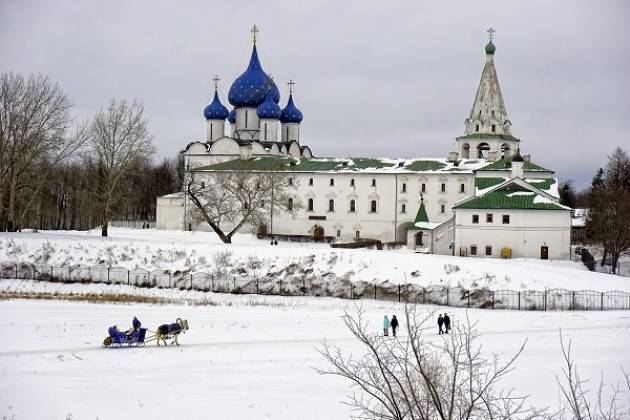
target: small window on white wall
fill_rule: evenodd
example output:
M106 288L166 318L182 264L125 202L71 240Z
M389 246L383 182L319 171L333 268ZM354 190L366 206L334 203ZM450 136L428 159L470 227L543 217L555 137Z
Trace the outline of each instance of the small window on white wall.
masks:
M445 212L445 206L443 203L440 208L441 209L441 213L444 214Z
M402 204L401 207L401 213L406 213L406 204Z

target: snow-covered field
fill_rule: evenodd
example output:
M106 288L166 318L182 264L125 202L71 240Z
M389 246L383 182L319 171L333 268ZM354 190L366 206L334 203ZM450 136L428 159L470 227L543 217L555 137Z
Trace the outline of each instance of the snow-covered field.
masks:
M340 403L351 391L346 382L338 378L318 375L313 368L326 366L316 350L323 338L347 351L359 350L340 320L343 309L352 309L352 301L329 298L292 298L209 294L213 306L128 304L99 304L80 302L30 300L0 300L0 418L5 419L291 419L348 419L349 409ZM601 372L613 382L620 378L619 365L630 366L630 313L621 311L589 312L533 312L470 310L471 319L478 320L484 349L488 353L512 354L524 339L530 339L516 369L504 385L531 395L532 403L556 406L560 396L554 378L561 373L562 362L557 329L573 340L575 358L583 376L598 380ZM110 324L127 325L135 314L149 329L179 317L187 318L192 328L181 339L181 347L152 347L121 349L102 349L100 345ZM363 304L376 334L384 314L401 314L404 308L398 304L364 300ZM465 310L448 308L449 313L457 323L465 316ZM200 292L170 292L170 297L190 298ZM75 291L86 291L95 285L72 285ZM101 286L118 293L120 287ZM435 309L424 305L422 312ZM443 340L436 333L434 340Z
M271 275L277 279L289 280L296 277L359 280L368 282L415 283L425 286L440 285L452 287L487 287L491 289L536 290L559 288L575 290L591 289L600 291L613 290L630 291L630 279L598 273L589 272L581 263L568 261L545 261L534 259L516 259L506 260L417 254L405 249L379 251L366 249L333 249L323 244L282 242L272 247L264 240L258 240L250 235L236 235L232 245L223 245L214 233L110 228L110 238L101 238L99 230L84 232L49 231L38 233L0 233L0 263L17 262L43 263L58 266L92 266L98 264L153 270L222 272L227 274L261 276Z

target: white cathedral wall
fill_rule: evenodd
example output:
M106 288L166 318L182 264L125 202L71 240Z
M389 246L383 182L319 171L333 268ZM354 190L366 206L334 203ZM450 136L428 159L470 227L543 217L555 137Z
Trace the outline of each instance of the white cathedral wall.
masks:
M511 248L512 258L541 258L541 246L548 246L549 259L568 259L570 255L570 210L535 210L467 209L456 209L455 242L455 252L458 256L463 247L466 251L466 255L470 256L471 245L477 245L477 257L485 257L485 246L492 246L492 257L500 258L503 247ZM510 224L502 224L502 215L510 215ZM471 217L475 214L479 215L479 224L473 224ZM486 217L488 213L493 214L493 223L486 223Z
M171 195L157 198L156 215L156 229L177 230L184 230L184 196L182 192L180 195L174 197Z
M361 237L379 239L383 241L406 241L406 232L403 227L404 223L414 221L420 202L421 185L425 183L424 203L430 222L437 223L445 221L453 217L452 206L460 200L474 194L474 175L470 173L461 173L385 174L324 172L306 173L291 173L298 188L293 194L302 202L303 206L296 215L284 214L274 216L274 233L286 235L312 235L313 228L317 225L323 227L326 236L336 236L339 230L340 239L345 241L354 239L358 230ZM307 211L308 198L314 199L314 211ZM356 203L356 212L350 212L350 202L353 198ZM377 212L371 212L371 200L377 201ZM334 211L329 211L329 203L331 199L335 202ZM211 177L212 173L206 172L202 176ZM318 218L325 217L325 220L313 220L313 216ZM460 184L464 184L464 192L460 192ZM376 186L372 187L372 179L376 180ZM440 191L444 182L446 191ZM334 179L334 186L330 185L330 179ZM354 188L349 184L354 178ZM406 207L404 214L402 210L403 203ZM407 185L403 193L403 183ZM312 177L313 185L308 184Z

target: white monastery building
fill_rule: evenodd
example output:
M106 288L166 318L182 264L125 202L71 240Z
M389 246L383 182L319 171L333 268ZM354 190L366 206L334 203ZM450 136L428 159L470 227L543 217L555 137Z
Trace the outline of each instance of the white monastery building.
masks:
M219 100L216 77L214 98L204 111L207 127L206 141L190 142L183 151L185 170L196 177L210 177L218 171L268 171L270 167L281 168L299 186L294 195L305 205L292 213L274 215L272 235L279 238L300 236L344 242L368 239L401 243L418 252L479 257L520 257L550 259L568 259L570 255L571 209L559 203L558 184L551 171L533 163L528 155L520 155L520 140L512 135L512 124L507 115L494 63L496 49L489 29L490 39L485 48L485 63L470 115L465 121L464 135L456 138L458 150L450 152L446 158L317 158L299 136L303 115L294 102L292 80L285 108L279 108L280 94L275 83L263 70L258 57L255 25L250 64L230 87L228 99L233 108L230 112ZM208 229L207 225L194 225L185 211L191 204L184 191L157 198L157 227L163 229Z

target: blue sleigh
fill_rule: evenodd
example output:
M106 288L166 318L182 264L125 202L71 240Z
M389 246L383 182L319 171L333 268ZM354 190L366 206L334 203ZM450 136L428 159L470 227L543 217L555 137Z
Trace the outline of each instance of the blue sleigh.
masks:
M108 330L109 337L106 338L104 342L104 346L115 346L119 347L126 346L137 346L144 345L146 336L147 328L142 328L129 332L130 333L119 331L115 326L111 326Z

